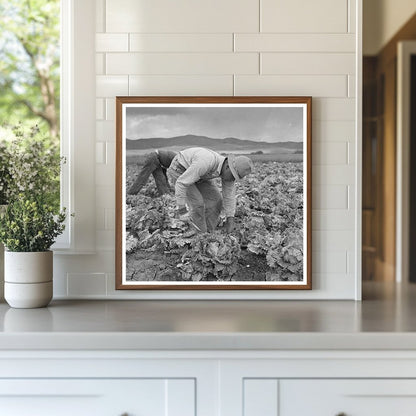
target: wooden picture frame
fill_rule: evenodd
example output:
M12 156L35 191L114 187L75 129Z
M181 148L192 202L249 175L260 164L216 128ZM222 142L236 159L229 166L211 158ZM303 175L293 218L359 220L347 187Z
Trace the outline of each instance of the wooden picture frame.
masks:
M312 198L311 194L312 162L311 138L312 134L312 97L133 97L116 97L116 290L306 290L312 288L311 234ZM213 200L223 206L220 216L213 204ZM166 190L166 186L171 187L171 193L158 196ZM173 159L173 151L181 153ZM234 202L236 209L233 224ZM222 200L220 190L224 192Z

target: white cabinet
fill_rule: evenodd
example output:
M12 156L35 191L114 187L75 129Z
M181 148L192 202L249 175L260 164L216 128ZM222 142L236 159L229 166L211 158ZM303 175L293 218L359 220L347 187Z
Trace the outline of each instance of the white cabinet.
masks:
M335 416L342 414L349 416L392 416L414 416L416 407L416 351L229 351L214 350L208 351L131 351L125 350L107 351L0 351L0 414L10 416L73 416L122 416Z
M335 416L341 414L348 416L367 416L371 415L384 416L414 416L416 409L416 380L359 380L279 380L279 416L298 416L302 415L315 416ZM277 413L268 413L273 416ZM261 416L267 416L263 412Z
M10 416L32 416L36 415L49 416L89 416L94 415L111 416L195 416L195 379L169 380L153 379L113 379L109 380L97 379L85 379L67 380L29 379L27 380L0 380L0 414Z

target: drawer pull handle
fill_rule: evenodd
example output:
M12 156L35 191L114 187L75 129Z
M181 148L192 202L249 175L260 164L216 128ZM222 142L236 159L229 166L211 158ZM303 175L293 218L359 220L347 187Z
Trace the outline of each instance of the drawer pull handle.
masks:
M335 416L347 416L346 413L342 412L340 413L339 413Z

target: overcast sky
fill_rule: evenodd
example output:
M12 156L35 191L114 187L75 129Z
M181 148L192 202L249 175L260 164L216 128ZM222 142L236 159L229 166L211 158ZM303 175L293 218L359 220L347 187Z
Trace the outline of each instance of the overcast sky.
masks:
M258 141L276 142L281 141L302 141L303 135L303 108L299 107L220 107L137 107L127 106L126 111L126 137L130 139L159 138L166 138L180 136L189 134L205 136L220 139L228 137Z

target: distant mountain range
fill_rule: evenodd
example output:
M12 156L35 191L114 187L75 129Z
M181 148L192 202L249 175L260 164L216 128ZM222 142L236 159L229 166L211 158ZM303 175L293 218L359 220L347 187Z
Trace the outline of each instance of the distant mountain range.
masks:
M186 148L189 147L205 147L214 150L224 151L228 150L236 151L240 150L243 151L263 149L271 151L275 149L283 148L287 149L300 150L303 148L303 142L288 141L271 143L271 142L244 140L231 137L220 139L214 139L206 136L188 135L169 138L148 138L131 140L127 138L126 141L126 150L137 150L154 149L172 147Z

